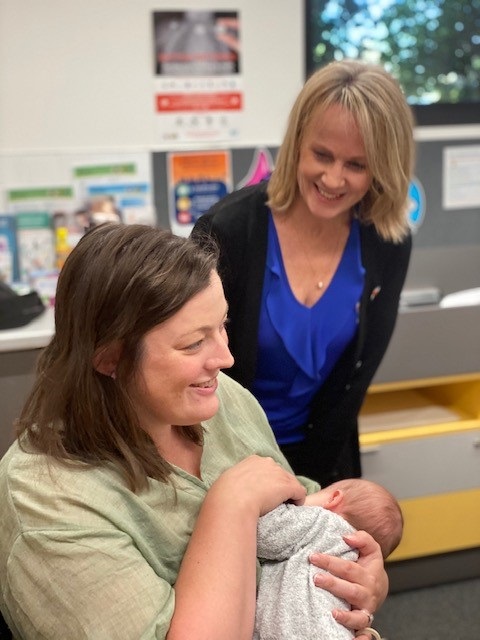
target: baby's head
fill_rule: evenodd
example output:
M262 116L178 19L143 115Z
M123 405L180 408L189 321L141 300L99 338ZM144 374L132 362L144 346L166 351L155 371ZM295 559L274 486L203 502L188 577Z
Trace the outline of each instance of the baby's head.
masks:
M403 517L399 504L393 495L383 487L373 482L362 479L355 478L338 481L330 485L316 494L321 499L314 502L342 516L354 527L366 531L371 534L380 545L384 559L391 554L400 542L403 531Z

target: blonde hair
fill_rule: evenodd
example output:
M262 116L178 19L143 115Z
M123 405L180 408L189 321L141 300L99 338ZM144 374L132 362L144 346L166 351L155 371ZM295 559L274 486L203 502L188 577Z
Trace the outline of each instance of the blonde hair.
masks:
M356 529L367 531L380 545L384 559L393 552L400 542L403 532L403 517L400 506L392 494L379 484L363 479L354 478L338 481L327 487L328 490L339 489L345 494L340 507L336 512L343 517Z
M373 177L371 185L367 193L357 206L356 215L362 223L374 225L379 235L385 240L400 242L408 233L407 208L408 190L413 171L415 152L415 145L413 137L413 116L398 82L381 67L353 60L345 60L331 63L312 74L297 97L290 114L284 139L279 149L274 170L268 185L268 204L273 210L286 211L293 203L298 193L297 170L301 146L307 129L314 115L324 112L333 105L341 105L353 115L364 142L368 165Z

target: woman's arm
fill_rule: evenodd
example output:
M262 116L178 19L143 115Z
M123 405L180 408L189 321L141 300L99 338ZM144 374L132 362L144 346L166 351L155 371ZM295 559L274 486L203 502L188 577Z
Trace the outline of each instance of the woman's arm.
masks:
M270 458L251 456L223 473L210 489L203 504L175 585L175 609L167 640L251 640L254 626L256 587L256 535L258 518L288 499L300 503L304 500L305 490L295 477Z
M348 628L355 630L364 628L367 622L364 610L374 613L382 604L388 594L388 580L380 547L373 537L364 531L359 531L354 534L344 537L347 544L358 549L360 554L357 562L349 561L324 554L312 554L309 561L314 565L327 571L327 574L320 573L315 576L315 584L346 600L352 607L351 611L335 610L333 614L337 621ZM370 640L369 635L360 635L360 640Z

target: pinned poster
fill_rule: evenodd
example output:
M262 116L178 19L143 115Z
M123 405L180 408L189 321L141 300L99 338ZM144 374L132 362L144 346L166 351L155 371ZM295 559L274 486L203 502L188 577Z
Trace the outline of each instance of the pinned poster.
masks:
M155 213L152 200L152 195L149 158L147 153L133 153L120 156L116 155L91 156L88 161L73 167L74 180L78 206L75 217L86 227L108 221L121 221L126 223L155 224Z
M204 213L214 204L232 190L231 169L231 162L230 151L217 151L174 153L167 154L167 167L169 190L169 221L172 232L178 235L188 237L196 221Z
M153 11L154 51L154 99L157 128L162 142L195 142L230 141L239 138L243 105L243 91L240 70L240 23L238 11L214 11L190 10L186 11Z
M14 215L0 214L0 282L4 282L10 284L19 280L18 253L16 230L16 219Z
M66 246L70 251L78 239L70 244L66 237L62 247L57 232L60 226L67 226L66 220L73 218L74 194L71 185L42 186L14 188L7 191L7 212L15 217L16 236L18 256L19 280L28 283L42 295L43 293L39 284L40 278L45 284L45 299L53 299L59 270L67 254Z
M461 146L444 147L443 151L443 208L447 210L452 209L473 209L480 206L480 183L478 179L480 168L480 145L465 145Z

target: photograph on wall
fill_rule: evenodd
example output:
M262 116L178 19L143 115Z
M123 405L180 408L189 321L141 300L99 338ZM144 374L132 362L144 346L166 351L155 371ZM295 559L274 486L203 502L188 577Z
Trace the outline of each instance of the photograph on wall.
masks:
M157 128L161 140L165 142L197 142L231 140L239 138L243 108L243 84L241 74L240 20L238 11L188 10L184 11L153 11L154 98Z
M169 221L171 230L176 234L187 237L190 233L196 220L214 204L232 190L230 151L214 151L175 153L168 153L167 166L169 196Z

